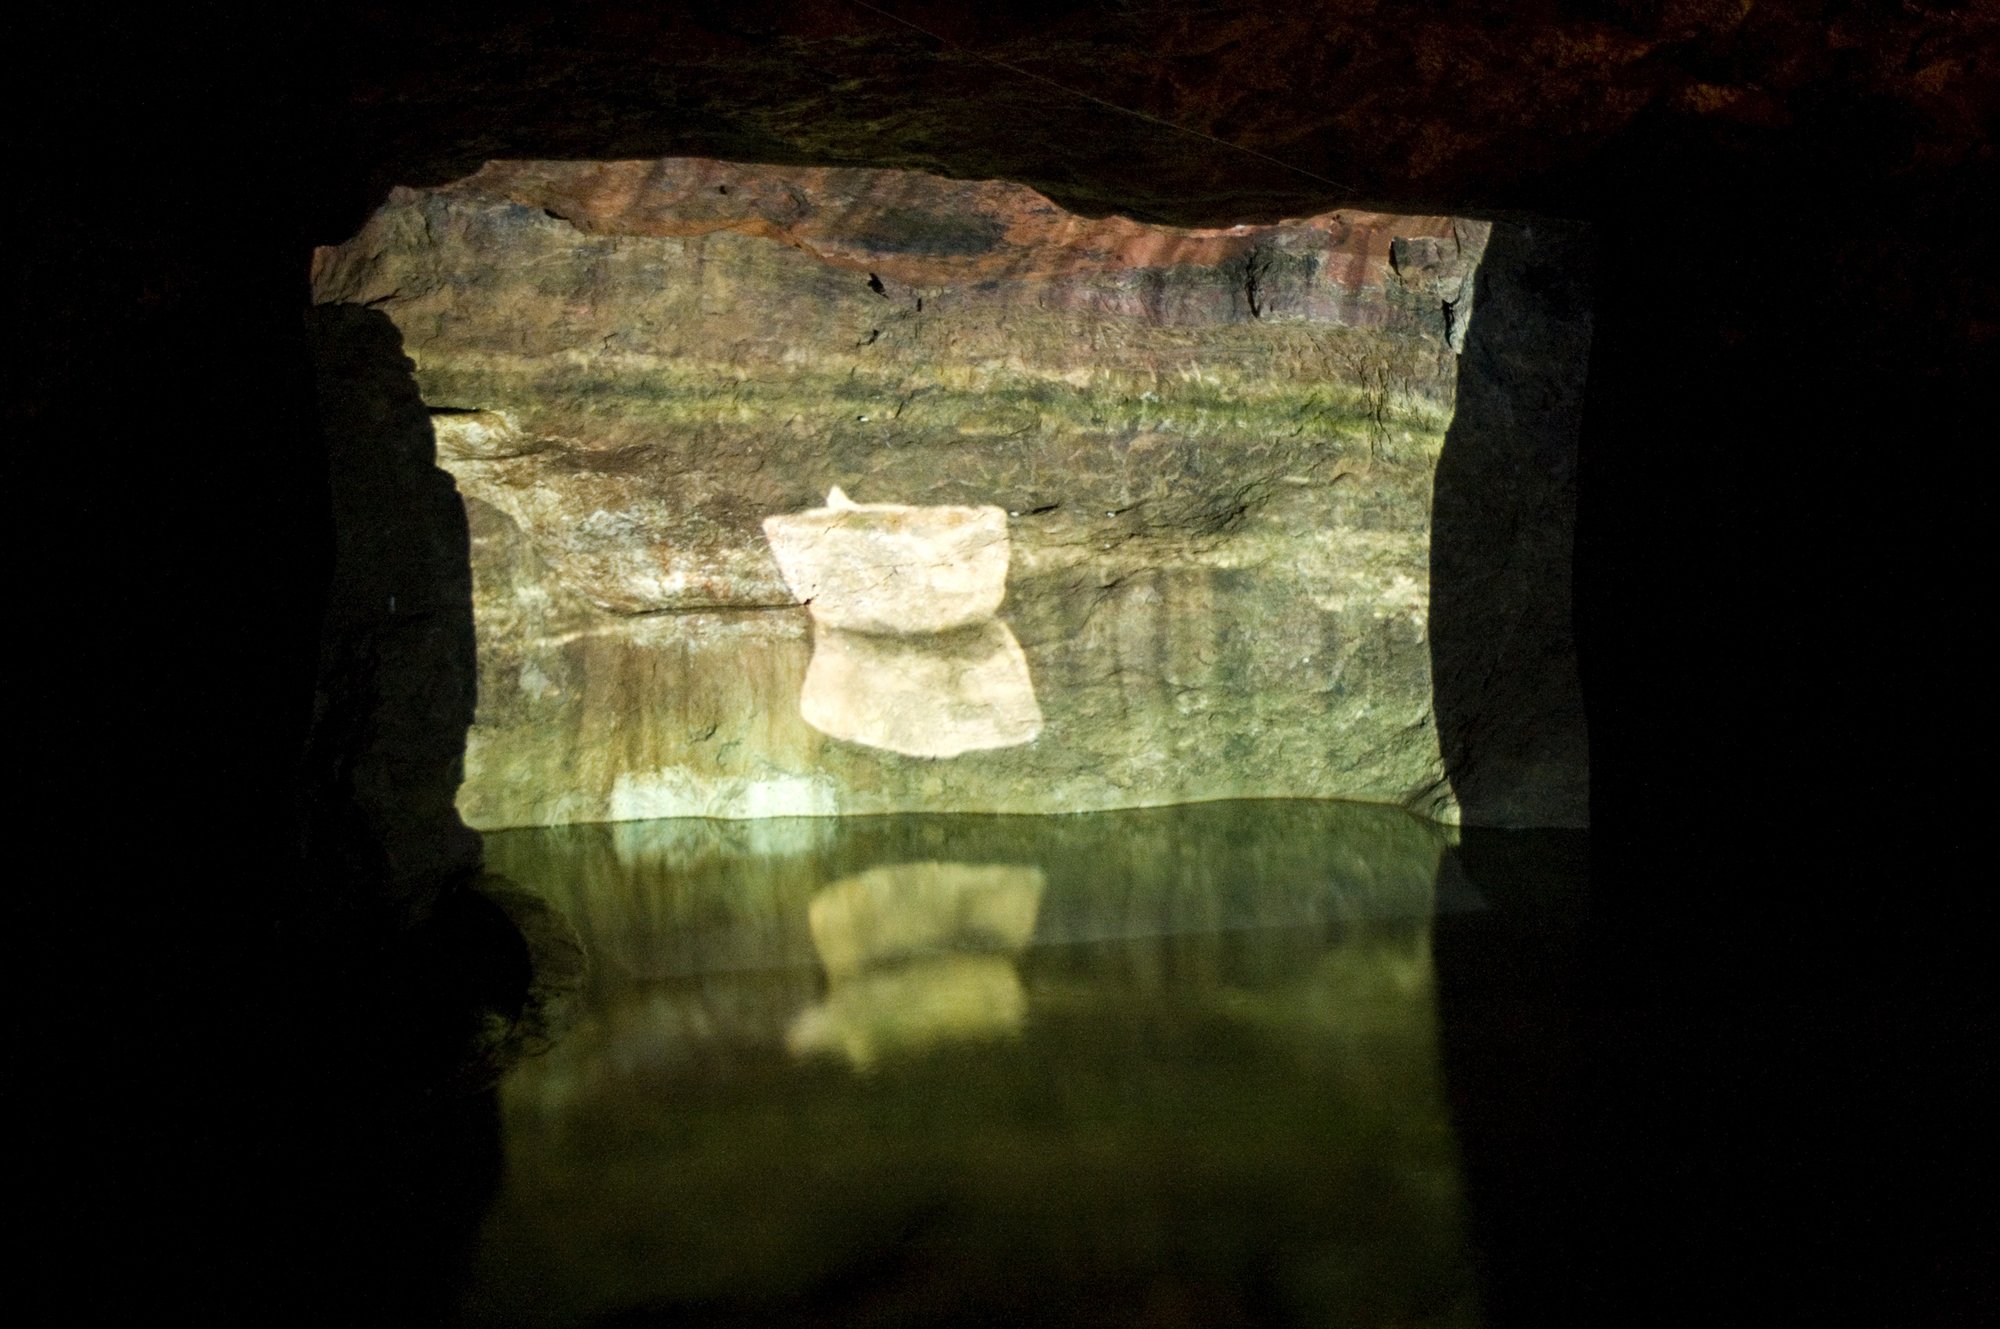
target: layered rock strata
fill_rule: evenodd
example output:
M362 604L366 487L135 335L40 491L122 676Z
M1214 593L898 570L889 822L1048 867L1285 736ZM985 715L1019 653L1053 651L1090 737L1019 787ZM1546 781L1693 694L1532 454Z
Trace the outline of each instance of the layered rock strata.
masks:
M1072 216L1025 187L883 171L751 167L675 159L648 163L501 163L437 190L398 190L355 239L317 256L316 297L383 310L399 327L472 528L481 685L459 808L479 828L688 814L731 817L922 810L1063 811L1245 797L1350 797L1455 817L1434 717L1428 633L1431 501L1487 226L1449 218L1338 212L1282 224L1191 230ZM1011 550L997 622L1020 645L1042 721L1027 740L932 757L830 735L800 712L815 629L766 540L766 518L816 508L839 485L861 506L998 509ZM877 637L862 633L840 686L865 704Z

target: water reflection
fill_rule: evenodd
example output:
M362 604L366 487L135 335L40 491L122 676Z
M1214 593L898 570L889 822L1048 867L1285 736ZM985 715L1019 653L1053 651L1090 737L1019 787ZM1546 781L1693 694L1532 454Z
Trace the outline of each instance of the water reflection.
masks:
M1017 955L1030 941L1046 881L1038 867L922 862L881 867L838 881L815 894L808 911L813 940L822 963L833 980L849 979L869 968L966 952L991 951Z
M808 910L813 940L832 987L825 1001L802 1011L789 1028L786 1043L795 1054L838 1053L857 1068L869 1068L884 1052L917 1051L946 1042L988 1039L1019 1031L1027 1003L1015 959L1031 939L1046 878L1034 867L927 862L878 868L834 883L815 895Z
M912 816L747 824L689 821L492 834L488 862L566 912L592 958L583 1015L548 1055L519 1066L503 1088L508 1176L485 1229L463 1311L468 1323L680 1322L939 1324L939 1306L977 1306L982 1323L1477 1323L1459 1226L1456 1157L1437 1069L1429 935L1444 839L1436 828L1385 808L1263 802L1059 817Z

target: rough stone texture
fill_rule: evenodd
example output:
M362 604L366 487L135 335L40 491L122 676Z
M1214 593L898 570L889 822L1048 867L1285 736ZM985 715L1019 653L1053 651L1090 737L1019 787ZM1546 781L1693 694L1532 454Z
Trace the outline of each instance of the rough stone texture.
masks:
M353 241L318 257L317 297L379 308L402 328L472 518L483 675L460 807L476 827L673 815L753 816L913 810L1062 811L1251 796L1351 797L1457 816L1438 748L1427 637L1432 474L1445 439L1485 223L1340 212L1292 223L1189 231L1070 216L1027 188L880 172L668 163L497 164L450 188L399 192ZM816 506L836 484L864 503L995 506L1006 512L1013 553L999 619L1021 643L1046 722L1033 742L934 761L826 738L798 713L813 630L766 543L765 519ZM840 657L859 690L879 652L862 637Z

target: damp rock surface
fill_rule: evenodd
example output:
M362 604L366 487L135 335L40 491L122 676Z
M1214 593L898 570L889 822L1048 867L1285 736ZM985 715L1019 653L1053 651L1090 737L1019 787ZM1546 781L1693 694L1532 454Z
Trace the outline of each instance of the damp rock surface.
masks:
M447 187L399 190L355 238L316 256L316 298L380 309L397 324L471 523L480 678L459 809L478 828L680 815L742 817L938 810L1042 813L1245 797L1346 797L1456 818L1434 713L1429 625L1432 500L1486 223L1358 212L1199 231L1071 215L1027 187L891 171L754 167L680 159L637 163L497 163ZM818 509L836 486L858 507L1002 512L1008 551L996 623L1026 664L997 647L965 670L916 635L865 635L816 656L815 617L774 556L767 520ZM812 715L895 711L907 729L929 725L924 699L894 699L931 676L949 697L934 709L987 746L905 736L886 746L866 740L888 720L817 725ZM844 697L800 705L810 675ZM897 664L875 687L868 661ZM1002 693L998 719L972 713Z

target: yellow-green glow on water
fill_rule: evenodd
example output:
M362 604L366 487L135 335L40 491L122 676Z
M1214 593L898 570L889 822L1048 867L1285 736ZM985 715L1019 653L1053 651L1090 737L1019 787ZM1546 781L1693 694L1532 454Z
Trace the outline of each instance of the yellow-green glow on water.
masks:
M1328 803L1260 802L1059 817L925 816L749 822L666 821L493 833L489 863L567 915L589 959L572 1026L548 1053L515 1067L503 1088L506 1177L482 1235L464 1310L471 1323L566 1323L629 1312L671 1323L753 1323L1474 1324L1479 1312L1460 1224L1457 1157L1438 1072L1429 936L1444 837L1398 810Z

